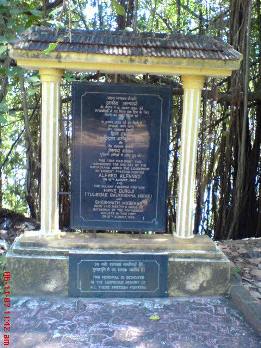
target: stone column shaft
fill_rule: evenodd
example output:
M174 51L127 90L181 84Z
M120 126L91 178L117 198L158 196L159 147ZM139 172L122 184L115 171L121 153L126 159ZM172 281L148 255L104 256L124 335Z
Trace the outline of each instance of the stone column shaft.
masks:
M200 109L201 93L204 82L204 76L183 76L182 78L184 90L181 141L180 161L179 178L178 202L177 211L177 220L175 236L182 238L193 238L194 211L195 199L194 200L196 162L197 152L198 129Z
M40 75L42 83L42 106L41 129L41 234L47 235L57 233L59 232L59 217L58 198L59 176L59 136L60 86L60 82L63 71L58 69L40 69Z

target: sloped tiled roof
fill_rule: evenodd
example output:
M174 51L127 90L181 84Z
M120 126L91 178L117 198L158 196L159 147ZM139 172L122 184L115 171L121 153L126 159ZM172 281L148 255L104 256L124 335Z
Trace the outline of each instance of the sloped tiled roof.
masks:
M241 56L233 47L218 40L207 36L191 35L186 35L178 33L171 34L161 33L139 33L123 31L109 31L63 30L59 30L43 27L34 27L29 30L24 32L20 37L11 43L12 48L27 51L42 51L48 48L50 43L58 43L54 51L59 52L71 52L125 56L137 56L177 58L212 59L225 61L230 60L239 60Z

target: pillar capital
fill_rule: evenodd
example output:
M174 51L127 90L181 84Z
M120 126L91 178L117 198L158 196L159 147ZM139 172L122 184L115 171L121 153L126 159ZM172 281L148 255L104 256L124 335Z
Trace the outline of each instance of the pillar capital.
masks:
M202 75L183 75L182 78L183 88L186 89L202 89L205 81L206 77Z
M40 77L42 82L59 82L64 72L62 69L50 68L43 68L39 70Z

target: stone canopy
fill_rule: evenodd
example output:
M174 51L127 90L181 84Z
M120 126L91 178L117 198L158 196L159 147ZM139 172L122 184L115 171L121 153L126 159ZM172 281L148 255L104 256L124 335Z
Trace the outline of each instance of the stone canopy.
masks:
M230 75L232 70L238 70L242 55L231 46L219 40L207 36L193 35L186 35L178 33L141 33L122 31L97 31L75 30L59 30L43 27L35 27L21 34L19 38L9 44L10 54L21 66L34 69L48 66L55 68L89 71L98 70L106 72L139 73L172 74L198 74L206 76L225 76ZM52 49L48 49L51 45Z

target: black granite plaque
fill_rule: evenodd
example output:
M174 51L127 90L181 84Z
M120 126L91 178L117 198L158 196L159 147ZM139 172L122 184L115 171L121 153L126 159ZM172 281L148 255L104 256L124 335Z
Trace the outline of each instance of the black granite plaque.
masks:
M171 88L161 87L109 84L74 83L72 91L73 107L73 135L71 209L71 227L76 228L82 228L98 230L110 230L165 231L167 210L166 206L167 172L171 101Z
M76 297L164 297L168 295L167 280L168 256L164 254L92 254L69 254L69 296Z

